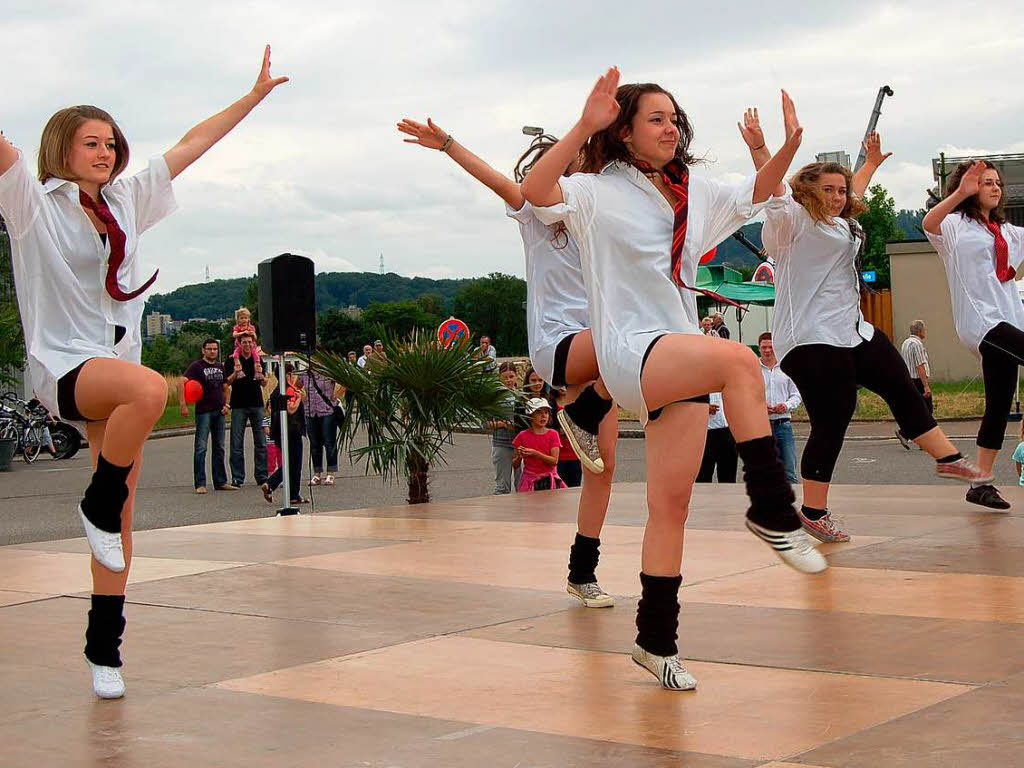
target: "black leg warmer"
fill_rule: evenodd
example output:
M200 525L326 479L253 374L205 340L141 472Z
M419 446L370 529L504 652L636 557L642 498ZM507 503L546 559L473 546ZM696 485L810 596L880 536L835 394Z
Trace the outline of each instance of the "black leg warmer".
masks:
M119 651L126 622L123 616L125 595L104 595L92 594L91 599L91 608L88 614L88 626L86 632L85 656L95 665L114 667L121 667L122 663Z
M598 564L600 539L584 536L577 532L570 552L568 581L574 584L582 584L596 582L596 568Z
M774 437L770 434L763 437L737 443L737 451L744 464L743 475L747 493L751 503L747 516L752 522L774 531L787 532L799 530L801 523L794 507L795 496L787 480L784 467L779 458Z
M82 512L87 519L98 528L109 533L121 533L121 512L130 492L126 482L133 465L125 467L113 465L101 454L98 458L97 467L81 502Z
M678 593L682 580L682 575L671 577L651 576L641 572L642 595L638 605L636 621L637 631L636 643L642 648L650 653L661 656L671 656L678 653L676 641L677 637L679 610Z

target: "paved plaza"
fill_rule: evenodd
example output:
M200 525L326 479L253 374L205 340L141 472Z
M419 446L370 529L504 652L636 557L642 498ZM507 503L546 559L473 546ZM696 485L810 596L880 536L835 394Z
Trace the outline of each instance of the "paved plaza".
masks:
M965 504L960 485L840 485L832 495L855 539L849 544L825 546L833 568L816 578L792 573L742 528L744 501L741 486L698 486L687 531L680 637L680 651L700 683L696 693L669 693L630 660L645 508L642 483L617 483L603 540L599 578L618 601L613 609L584 609L565 594L566 563L578 495L572 491L449 500L429 505L336 510L298 517L240 520L139 532L126 609L125 674L129 693L120 701L95 700L81 652L89 587L88 548L81 538L0 547L0 737L2 766L357 766L374 768L628 766L883 768L913 766L998 768L1024 765L1024 491L1006 486L1011 513L990 513Z

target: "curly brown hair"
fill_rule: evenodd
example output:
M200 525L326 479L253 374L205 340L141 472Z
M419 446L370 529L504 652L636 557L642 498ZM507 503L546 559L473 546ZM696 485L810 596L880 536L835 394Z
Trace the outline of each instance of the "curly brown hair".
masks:
M622 138L624 133L630 126L637 113L640 99L645 94L664 94L670 99L675 111L675 123L680 133L679 142L676 148L675 158L688 167L697 161L689 150L694 134L693 127L684 111L680 107L671 93L655 83L622 84L617 90L616 99L620 106L620 112L611 125L590 137L583 150L583 161L581 170L588 173L599 173L605 165L616 160L632 164L635 159Z
M805 166L796 172L790 180L794 200L803 206L816 222L831 222L833 218L828 209L828 205L821 193L821 176L825 174L838 174L844 177L847 189L847 202L838 217L849 220L867 210L867 206L862 201L852 190L853 176L850 170L840 164L832 162L817 162Z
M530 170L558 141L557 137L548 134L544 134L535 138L517 162L512 173L516 182L521 184ZM563 221L547 227L551 232L551 241L555 248L560 249L565 248L568 244L569 234ZM563 175L569 175L567 168Z
M992 163L986 160L981 160L987 169L991 169L997 172L1000 186L1004 191L997 206L989 212L988 220L1000 225L1006 222L1005 205L1006 198L1005 189L1005 180L1001 171ZM960 212L969 218L984 224L985 218L978 203L977 195L973 195L959 203L952 212ZM967 160L959 163L947 180L945 197L948 197L957 190L965 173L974 164L975 160Z

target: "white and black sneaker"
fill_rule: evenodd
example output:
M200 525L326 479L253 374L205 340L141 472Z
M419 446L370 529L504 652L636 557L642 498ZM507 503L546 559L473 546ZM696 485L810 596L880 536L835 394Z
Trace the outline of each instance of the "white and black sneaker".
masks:
M93 688L97 697L104 699L115 699L123 697L125 693L125 685L120 668L97 665L86 659L92 673Z
M558 411L557 418L567 439L584 467L592 473L599 474L604 473L604 465L597 442L597 436L588 432L574 422L565 409Z
M796 570L805 573L818 573L828 569L828 564L824 557L815 547L812 540L801 528L794 531L784 532L774 531L758 525L747 518L746 525L753 534L768 544L783 562Z
M696 678L686 670L680 661L678 655L666 656L659 656L650 653L635 643L631 656L635 663L651 672L660 682L664 689L678 691L695 690L697 686Z
M596 581L587 583L576 584L571 581L567 583L567 592L578 599L588 608L600 608L613 606L614 602L614 598L603 590Z
M126 566L123 549L121 533L111 533L100 529L90 522L79 505L78 512L86 533L86 537L93 555L102 566L115 573L123 572Z

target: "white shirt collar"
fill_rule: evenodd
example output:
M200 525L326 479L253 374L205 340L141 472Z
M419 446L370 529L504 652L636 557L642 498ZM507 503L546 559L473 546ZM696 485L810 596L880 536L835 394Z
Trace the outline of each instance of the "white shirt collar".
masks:
M74 189L63 190L65 194L71 194L79 190L77 183L72 181L56 177L51 177L42 184L44 192L48 194L54 191L61 189L67 185Z

